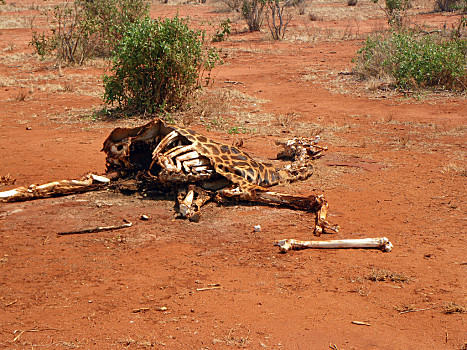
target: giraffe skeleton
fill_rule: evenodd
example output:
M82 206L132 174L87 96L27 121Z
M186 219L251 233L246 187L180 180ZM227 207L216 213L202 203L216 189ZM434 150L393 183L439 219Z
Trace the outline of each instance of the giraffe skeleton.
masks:
M339 226L330 224L327 219L328 204L322 195L301 196L278 193L267 188L281 183L307 179L313 172L312 160L320 156L326 149L305 138L296 138L283 144L284 149L277 157L292 159L292 163L278 170L271 165L257 161L238 148L214 141L195 131L175 125L169 125L157 118L144 125L133 128L118 128L112 131L104 143L103 150L106 154L107 173L115 177L127 177L136 172L138 178L143 178L148 185L176 187L178 191L178 210L181 215L195 221L199 220L201 206L210 200L221 202L229 198L283 206L316 213L314 234L319 235L325 230L337 231Z

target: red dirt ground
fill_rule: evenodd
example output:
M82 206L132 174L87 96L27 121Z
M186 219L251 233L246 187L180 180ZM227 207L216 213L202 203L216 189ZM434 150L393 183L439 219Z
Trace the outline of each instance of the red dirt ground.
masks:
M384 17L361 20L355 39L272 42L265 29L261 34L236 33L218 46L226 63L214 71L215 82L211 90L234 91L243 98L249 113L222 115L231 127L240 126L244 134L229 134L226 129L209 130L197 122L190 127L228 144L242 136L245 151L262 160L272 160L279 149L274 142L296 135L320 134L329 151L316 165L316 174L304 182L287 185L283 190L300 194L324 193L330 205L330 220L341 225L341 232L318 239L376 237L387 236L394 245L393 253L365 250L306 250L280 254L272 242L284 238L312 239L313 217L305 212L245 204L227 206L207 205L198 224L174 219L172 199L153 200L106 191L20 203L0 204L0 349L147 349L222 349L226 348L275 349L465 349L467 342L467 321L464 313L445 314L446 302L467 306L466 248L467 206L466 199L467 105L465 96L423 92L407 96L386 92L369 94L347 75L338 73L351 71L351 60L362 41L361 34L384 24ZM0 190L59 179L78 178L89 172L104 173L104 154L99 151L106 136L124 121L105 121L82 118L101 108L103 65L89 64L82 68L55 67L51 61L40 62L28 45L32 31L23 23L36 12L35 3L18 2L14 4L7 0L7 9L0 14L4 20L14 18L20 24L0 28L0 175L16 179L15 185L3 185ZM208 19L215 21L228 16L207 5L153 5L153 15L190 14L201 26ZM57 232L119 224L125 219L135 224L123 230L81 235L57 236ZM331 28L344 30L353 20L349 19L314 22L314 33ZM424 13L419 21L438 23L453 20L448 15ZM357 12L370 7L372 2L362 2L352 9L343 4L334 3L339 10ZM384 269L397 280L373 281L368 277ZM302 23L295 19L290 34L299 33ZM233 28L242 31L243 22L236 21ZM138 220L143 213L149 216L149 221ZM263 230L254 233L253 227L259 224Z

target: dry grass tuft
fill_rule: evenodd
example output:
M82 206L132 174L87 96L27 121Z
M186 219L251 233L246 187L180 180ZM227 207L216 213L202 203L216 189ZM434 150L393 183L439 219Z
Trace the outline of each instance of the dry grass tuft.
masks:
M415 306L416 305L410 304L397 307L399 306L394 306L394 309L400 313L413 312L413 311L417 310Z
M21 102L25 101L28 94L28 92L26 91L19 91L15 97L12 99L15 101Z
M443 167L442 173L445 174L452 174L460 176L467 177L467 167L465 166L459 166L455 164L451 163Z
M228 335L223 337L223 339L213 339L213 344L219 343L223 343L227 346L232 346L242 348L248 347L246 346L251 343L251 338L249 337L250 333L250 330L246 329L240 329L235 327L231 329L230 328Z
M399 283L408 283L409 279L406 275L378 268L372 268L372 270L366 275L366 279L373 281L379 282L380 281L391 281Z
M445 302L443 306L443 313L447 314L460 313L464 313L467 311L466 307L463 306L451 301L447 302Z
M229 113L231 109L231 103L232 99L229 95L229 92L225 90L208 90L199 92L193 99L188 109L182 113L178 119L185 125L189 125L196 122L202 121L219 120L221 116Z
M3 76L0 76L0 87L6 87L13 86L15 83L15 79Z

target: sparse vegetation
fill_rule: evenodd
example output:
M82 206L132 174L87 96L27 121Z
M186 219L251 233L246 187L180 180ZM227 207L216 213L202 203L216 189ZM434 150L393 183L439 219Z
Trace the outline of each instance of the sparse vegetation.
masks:
M442 172L446 174L452 174L460 176L467 177L467 167L465 166L459 166L455 164L451 163L444 167Z
M139 18L148 14L148 4L143 0L107 0L97 1L75 0L71 2L66 2L56 6L50 11L46 11L50 27L50 31L39 33L33 29L30 44L42 59L48 56L55 56L56 60L74 64L82 64L88 59L96 55L109 56L123 36L128 27Z
M267 0L244 0L242 5L241 12L243 18L246 22L250 32L256 31L260 31L261 26L263 21L264 10L267 2Z
M220 61L219 57L215 51L204 46L204 32L190 29L186 21L176 17L172 19L154 20L146 17L129 28L115 52L112 69L114 75L104 77L105 92L104 97L105 102L111 104L117 103L121 107L136 113L149 113L174 110L182 107L188 96L201 87L203 77L209 82L209 73L216 63Z
M446 314L461 313L465 313L467 309L463 306L454 302L450 301L449 302L445 302L443 305L443 312Z
M226 19L220 22L220 24L219 28L214 36L213 35L212 41L214 42L218 42L225 41L230 34L231 32L231 22L229 18Z
M416 309L415 305L411 304L407 305L399 306L394 306L394 309L400 313L404 313L411 312L415 311Z
M286 30L291 19L292 19L292 15L289 9L290 9L289 5L290 1L288 0L283 1L279 0L267 0L267 20L271 35L274 40L280 40L284 38Z
M222 0L220 1L226 4L231 11L236 11L240 9L242 5L242 0Z
M435 3L434 11L437 12L454 12L459 10L466 6L467 2L466 0L436 0Z
M434 88L465 90L467 81L467 72L465 64L467 56L467 41L459 39L454 40L437 35L422 35L410 30L394 30L384 34L370 35L365 42L364 47L358 51L357 56L354 60L355 66L354 71L360 79L367 79L371 77L375 77L384 81L393 80L395 87L402 89L436 87Z
M409 279L406 275L378 268L372 268L370 272L366 275L366 279L377 282L382 281L391 281L399 283L408 283Z
M385 0L385 5L384 7L380 5L379 0L371 0L375 3L378 4L385 14L388 20L388 22L391 26L395 26L399 27L403 25L406 16L406 12L411 6L411 0Z
M28 94L26 91L22 90L18 92L14 98L15 101L21 102L25 101Z

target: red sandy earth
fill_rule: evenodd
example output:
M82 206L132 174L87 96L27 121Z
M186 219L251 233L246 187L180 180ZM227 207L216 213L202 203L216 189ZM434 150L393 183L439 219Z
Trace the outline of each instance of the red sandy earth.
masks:
M466 213L466 179L465 172L467 103L464 96L429 94L419 100L391 94L367 95L354 81L342 82L344 94L328 88L323 74L330 71L329 86L335 86L337 73L351 71L353 57L362 40L310 43L270 42L266 34L237 34L218 46L223 48L225 64L214 71L214 89L236 89L262 100L259 113L270 113L270 120L243 124L252 129L270 124L270 132L237 135L210 131L198 124L191 127L227 144L239 137L244 137L243 149L261 160L272 160L279 149L274 142L321 126L323 142L330 150L316 165L316 175L304 182L287 185L281 190L300 194L323 193L330 204L330 220L341 225L341 232L320 239L387 236L396 248L390 253L366 250L308 250L280 254L272 242L284 238L311 239L313 216L303 212L245 204L228 206L206 205L199 224L173 219L173 200L167 199L150 200L106 191L0 206L0 349L58 348L113 349L123 348L198 349L248 348L259 349L459 349L467 343L466 314L443 314L446 301L467 306ZM16 81L0 87L0 175L10 174L17 184L0 187L3 191L17 186L82 176L90 171L103 173L105 160L100 148L109 131L124 122L98 121L77 118L101 107L101 99L76 91L97 89L103 69L93 67L56 69L32 56L13 62L6 58L19 52L32 53L29 29L1 29L0 34L0 76ZM196 20L226 18L205 5L158 6L153 15L191 14ZM117 231L57 237L58 232L122 223L123 218L134 223L133 227ZM409 277L409 283L368 280L371 269L382 269ZM70 91L41 90L34 78L49 75L48 84L68 82ZM278 116L290 114L296 119L280 125ZM424 15L424 20L442 21L446 15ZM24 102L17 98L20 91L28 91ZM142 214L149 215L150 221L138 220ZM316 79L303 79L308 74L319 75ZM253 227L259 224L263 230L254 233ZM31 94L28 79L35 85ZM399 313L408 308L415 312Z

